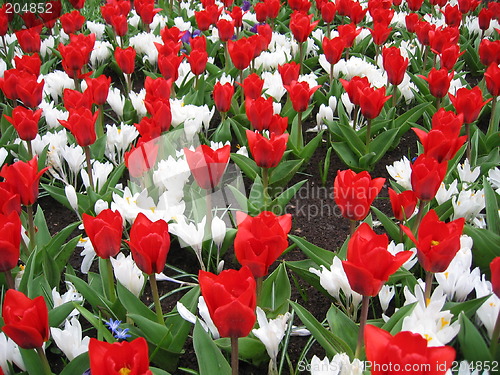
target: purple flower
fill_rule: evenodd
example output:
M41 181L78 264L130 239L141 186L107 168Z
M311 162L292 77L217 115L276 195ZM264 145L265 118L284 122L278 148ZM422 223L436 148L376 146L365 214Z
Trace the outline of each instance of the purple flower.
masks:
M250 1L245 0L243 3L243 4L241 8L243 12L248 11L250 9L251 5Z
M184 43L189 44L190 42L191 34L189 30L187 30L181 38L181 41Z

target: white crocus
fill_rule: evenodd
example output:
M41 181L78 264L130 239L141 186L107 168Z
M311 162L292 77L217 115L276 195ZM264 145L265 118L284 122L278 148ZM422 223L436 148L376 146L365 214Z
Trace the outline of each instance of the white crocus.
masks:
M490 184L497 194L500 194L500 168L496 167L491 169L488 172L488 177L487 179Z
M259 324L259 329L253 329L252 332L265 346L268 354L271 360L269 365L270 373L277 373L277 361L276 361L279 349L279 345L283 338L288 327L287 323L291 316L289 312L283 315L278 315L278 318L268 320L264 311L259 306L256 309L257 320Z
M144 285L145 278L143 273L137 266L135 262L132 257L132 254L126 256L120 252L116 258L110 258L113 268L114 274L117 280L127 289L136 296L138 297L140 294Z
M43 117L44 117L49 129L57 128L61 126L59 120L67 120L69 116L69 112L55 108L55 102L53 101L47 102L42 100L39 106L43 111Z
M179 238L181 245L185 247L188 246L194 250L202 269L205 269L204 263L202 257L202 244L204 239L205 231L206 216L203 217L200 223L188 222L185 216L178 217L176 222L169 225L169 232L175 235Z
M458 182L459 181L455 180L448 186L450 187L446 188L446 185L442 182L435 196L436 200L440 205L446 202L452 198L452 196L458 194L458 191L457 186Z
M75 176L79 174L82 169L84 165L85 160L85 156L84 151L82 147L78 145L74 145L68 146L67 145L60 149L61 155L67 163L70 170Z
M106 62L110 59L112 55L113 47L110 42L104 41L96 40L94 47L91 53L90 60L93 69L97 69L97 67Z
M50 95L53 101L57 104L60 96L61 98L65 88L71 89L75 88L74 80L69 77L64 71L59 70L55 70L43 76L45 83L43 89L45 95Z
M100 23L91 21L87 21L86 24L87 29L96 36L96 41L102 39L105 29L105 24Z
M428 346L443 346L450 342L458 334L460 327L458 320L452 323L453 315L449 310L442 311L444 305L446 301L446 296L441 287L437 287L431 296L430 300L426 303L421 285L416 285L414 298L416 299L416 303L411 313L403 319L402 331L408 331L419 334L428 341Z
M120 164L123 160L123 156L125 152L130 146L133 141L139 136L139 133L135 127L136 126L121 123L119 127L116 125L106 125L106 149L105 153L108 158L116 164Z
M119 211L123 218L127 223L132 224L139 213L142 212L151 219L148 215L156 210L156 206L152 198L148 194L148 190L144 189L139 193L132 194L131 190L126 186L123 191L123 197L116 193L112 195L113 200L111 203L111 209Z
M466 219L466 221L470 222L474 220L486 206L485 196L482 189L477 191L469 190L462 190L457 196L452 198L452 203L454 211L453 219L455 220L462 217Z
M408 270L409 270L416 264L418 260L417 255L417 249L414 247L408 250L414 254L401 266L404 268ZM404 245L403 243L399 243L397 244L393 241L391 241L388 246L388 251L393 255L395 255L400 252L405 251Z
M354 359L352 364L349 357L346 353L338 353L332 358L331 362L326 356L322 361L317 356L313 356L310 365L310 369L311 375L363 375L364 364L358 359Z
M77 247L83 247L83 249L81 253L80 254L83 258L81 265L81 272L84 274L88 274L89 271L94 259L95 259L96 255L92 244L89 238L85 237L80 239L77 245Z
M338 301L341 302L340 295L340 291L342 290L347 299L351 300L355 308L361 303L362 296L352 290L349 283L340 259L338 257L334 257L333 263L329 270L321 264L320 270L310 267L308 271L316 275L320 278L320 283L323 288Z
M458 165L457 167L457 171L462 182L466 187L476 181L480 174L480 167L478 166L471 170L471 167L468 159L466 159L463 163Z
M286 90L283 85L282 81L281 76L278 71L271 72L262 72L261 77L264 81L263 90L266 96L273 97L276 101L280 101L286 92Z
M78 203L78 199L76 191L73 185L66 185L65 188L65 194L68 201L70 205L77 214L79 212Z
M64 329L56 328L51 327L51 334L57 346L65 355L71 361L79 355L88 351L88 347L90 339L87 335L82 340L82 328L80 323L76 317L74 317L69 320L65 320Z
M391 165L386 167L387 171L396 182L402 187L407 190L411 190L411 173L412 171L410 162L405 156L400 160L395 162Z
M200 296L198 300L198 309L201 319L197 317L186 308L182 303L178 301L176 306L178 312L181 317L192 324L196 324L197 318L204 330L211 333L213 338L216 339L221 338L217 328L213 322L211 318L205 301L203 296Z
M160 161L157 165L157 167L153 173L153 179L155 186L159 188L161 192L168 191L172 193L176 201L180 201L184 196L183 189L191 174L190 169L185 157L176 158L169 156L168 158Z
M9 368L9 363L13 363L22 370L25 371L26 369L18 345L14 343L14 341L9 338L2 332L0 332L0 366L6 375L10 375Z
M125 103L125 98L121 93L119 89L117 88L110 87L108 94L107 101L107 102L116 114L118 116L121 118L123 117L123 111Z
M326 106L323 104L321 104L318 112L316 116L317 128L318 130L322 130L326 128L325 124L325 120L330 122L334 120L333 119L334 114L332 109L330 106Z
M487 331L489 337L491 338L494 330L495 324L499 315L500 311L500 299L494 294L493 294L477 309L476 314L479 319L479 321L483 324Z
M3 147L1 147L0 150L0 167L4 163L8 155L8 150Z
M378 295L382 310L385 313L388 308L389 305L395 294L395 291L394 286L390 285L383 285Z
M55 308L64 304L68 302L79 302L79 303L83 302L84 297L80 294L72 283L68 281L65 281L67 290L62 296L59 292L58 293L55 286L52 290L53 307ZM71 317L79 314L78 310L74 309L68 316Z
M217 216L212 217L211 228L212 239L219 249L224 240L226 233L227 228L226 225L225 221Z
M110 162L105 162L103 163L96 160L92 162L92 173L95 191L99 192L107 181L110 173L113 171L114 167ZM82 180L86 188L90 187L90 183L87 171L86 169L82 169L80 173L81 173Z
M464 301L474 287L479 282L480 274L479 267L471 271L472 259L472 238L463 234L460 239L461 247L448 267L443 273L435 273L435 276L438 283L443 289L449 300Z

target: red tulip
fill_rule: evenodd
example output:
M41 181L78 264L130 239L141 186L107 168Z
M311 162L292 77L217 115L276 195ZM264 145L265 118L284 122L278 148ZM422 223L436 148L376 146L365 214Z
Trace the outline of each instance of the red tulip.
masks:
M403 81L405 72L409 62L408 58L404 58L401 54L400 48L394 47L390 47L388 48L383 48L382 52L383 58L383 65L386 72L388 76L388 80L390 84L395 85L399 85Z
M298 43L302 43L306 41L311 33L320 21L311 22L313 15L308 15L301 12L295 11L290 18L290 23L289 27L294 37Z
M187 55L187 59L189 63L191 68L191 72L195 75L199 75L203 73L205 71L206 65L208 61L208 54L206 51L202 51L197 49L193 49L189 55Z
M347 81L343 79L339 79L344 88L348 95L350 101L354 104L360 106L360 94L365 88L370 87L370 84L367 77L354 76L351 81Z
M256 283L248 267L243 267L238 271L232 269L223 271L218 275L199 270L199 282L202 296L204 297L208 310L213 321L218 330L221 337L231 337L235 338L247 336L250 332L254 325L256 320L255 310L256 306Z
M369 29L373 39L373 41L376 45L380 46L384 44L387 40L392 30L388 23L384 22L374 22L373 29ZM396 47L390 47L393 48L398 48Z
M108 259L117 255L120 250L123 227L123 220L119 211L113 211L110 209L105 209L100 214L95 217L88 215L84 213L82 217L84 228L92 244L97 255L98 256L103 259Z
M474 12L480 3L480 1L478 0L458 0L458 5L461 13L465 15L466 14L470 12Z
M373 119L377 117L380 113L386 101L390 99L393 95L385 96L386 90L385 86L381 87L382 88L376 89L371 87L367 87L360 89L359 96L359 103L363 116L368 119Z
M488 66L493 63L500 64L500 40L492 41L487 39L483 39L480 43L479 48L479 52L480 60L483 65Z
M498 256L492 260L490 264L491 277L492 289L496 296L500 298L500 256Z
M417 37L419 41L423 46L427 46L430 45L430 32L435 30L436 26L435 25L423 20L420 20L415 26L415 31L417 35Z
M438 54L442 53L442 51L452 45L458 45L459 33L458 28L454 27L440 27L429 33L429 40L430 46L432 51Z
M264 0L264 3L266 7L267 18L272 19L274 19L278 17L280 9L281 9L281 4L280 0Z
M160 54L158 57L158 67L164 79L171 79L174 83L178 78L179 74L178 70L181 63L184 57L182 56L164 55Z
M489 99L483 102L482 90L476 85L473 89L461 88L457 90L456 96L449 94L450 99L458 115L459 114L463 114L464 118L464 122L467 124L473 123L478 117L484 105L488 103L492 99Z
M166 25L164 28L160 30L160 35L163 42L163 43L167 43L167 41L170 41L175 43L179 42L181 38L185 35L185 32L181 32L176 26L170 28Z
M213 92L213 96L214 102L216 107L219 112L227 112L230 110L232 98L234 94L234 86L228 82L223 85L218 82L214 86Z
M154 79L148 76L146 77L144 85L146 93L145 101L153 101L162 98L170 98L172 82L172 80L168 80L162 77L157 77L159 78Z
M441 124L437 127L433 127L429 133L417 128L412 128L417 135L424 148L424 154L429 157L435 158L438 163L445 162L452 159L465 142L468 137L465 135L460 137L459 135L461 127L461 123L458 122L456 127L449 123Z
M46 3L45 9L46 11L42 13L39 13L39 17L43 20L44 24L47 29L52 29L60 16L62 12L62 5L60 0L48 0L44 2Z
M401 225L402 229L416 246L419 262L426 271L435 273L442 272L446 270L460 248L460 241L465 221L463 217L448 223L441 222L434 210L430 210L423 218L418 229L417 239L408 227Z
M160 129L161 133L168 131L171 125L172 117L170 102L168 98L160 98L149 101L145 101L144 103L147 110L152 116L152 119Z
M405 24L408 31L414 33L416 30L417 24L419 23L420 19L419 15L416 13L411 13L405 17Z
M352 220L363 220L368 214L372 203L382 188L386 178L378 178L372 179L369 173L365 171L356 174L354 171L350 170L338 171L334 183L334 198L335 202L340 209L343 217Z
M376 296L384 284L392 274L396 272L402 264L406 262L412 254L410 251L406 251L400 252L394 256L387 250L388 246L388 239L386 234L377 235L370 227L367 223L362 223L349 240L346 261L342 261L343 267L352 290L364 296Z
M31 55L14 56L15 65L17 70L21 71L26 72L33 75L38 77L40 75L41 61L40 57L38 53L35 53Z
M247 38L242 38L235 41L229 40L227 46L229 54L234 66L239 70L243 70L249 66L251 61L254 57L255 45Z
M429 73L427 77L421 75L419 76L428 82L430 92L434 97L438 98L442 98L446 96L448 92L452 78L453 78L454 74L453 72L449 74L447 69L438 69L432 68Z
M421 7L423 3L423 0L407 0L408 7L411 11L415 12L419 10Z
M24 349L29 349L42 348L44 342L46 342L49 338L48 308L43 297L41 296L31 299L26 296L21 292L11 289L6 291L3 303L2 314L4 325L1 330L20 347Z
M89 90L85 90L83 93L79 91L66 88L63 91L63 102L64 106L68 111L73 110L84 108L90 111L92 108L92 92Z
M200 31L204 31L208 30L212 23L212 18L210 14L207 10L202 10L200 11L195 11L195 17L197 26Z
M256 16L257 22L262 23L266 21L267 17L267 9L266 5L262 2L258 2L258 3L254 5L254 11Z
M242 26L242 21L243 13L240 7L238 6L234 6L231 12L227 11L225 12L230 15L231 18L234 22L234 27L238 28Z
M132 74L135 69L135 64L136 52L134 48L130 47L123 49L119 47L116 47L114 54L117 63L124 74Z
M218 30L219 38L221 41L226 42L231 39L234 35L234 21L230 21L225 19L221 19L217 21L216 26Z
M309 0L288 0L288 4L290 8L294 11L301 12L305 14L308 13L310 8L312 4Z
M443 162L439 163L434 157L421 154L412 165L411 181L412 189L420 200L429 201L434 198L445 176L447 169L447 162Z
M465 53L465 51L461 52L460 53L460 48L458 45L454 44L443 48L443 49L440 55L441 67L448 70L449 71L453 70L456 63L459 57Z
M142 0L138 1L134 1L134 6L138 15L141 17L142 24L150 25L154 18L154 16L162 10L161 8L155 8L155 4L154 0Z
M4 36L7 34L9 23L9 17L10 15L14 16L11 12L7 13L7 6L8 5L4 4L0 7L0 36Z
M125 15L117 13L117 14L113 13L109 19L110 23L116 36L118 36L122 37L127 34L128 28L128 26L127 15Z
M308 107L310 99L316 90L322 86L318 85L311 88L307 82L303 81L302 82L292 81L291 85L284 85L285 89L288 91L290 98L293 107L296 112L304 112Z
M159 147L158 143L152 140L141 137L138 141L136 146L131 148L129 151L124 153L124 161L131 177L138 178L151 169L155 165L157 158Z
M256 132L246 130L250 151L257 165L263 168L272 168L278 165L282 158L287 146L288 134L277 135L272 132L269 139Z
M479 26L481 30L486 31L490 26L491 21L493 17L493 12L491 9L487 8L482 8L479 13L478 16L478 20Z
M228 163L230 155L230 146L227 145L217 150L214 150L210 147L206 145L199 145L194 152L184 147L184 152L192 174L194 178L200 187L207 190L211 189L213 190L219 183L224 173Z
M441 12L444 14L446 24L451 27L460 27L460 26L462 19L462 15L458 7L459 6L452 6L448 4L445 9L445 10Z
M278 71L280 74L282 81L283 85L289 85L294 81L298 81L300 72L300 65L293 61L290 62L282 65L278 65Z
M330 64L336 64L341 58L344 50L346 46L344 41L341 37L337 37L330 39L324 36L322 45L325 56L327 60Z
M234 243L235 254L240 264L249 268L255 278L263 277L268 274L268 269L276 260L288 246L287 236L291 228L292 222L292 218L290 214L278 216L271 212L263 211L257 217L252 217L242 212L237 212L237 217L238 229Z
M321 7L320 9L321 11L321 15L323 22L328 23L332 23L334 19L336 11L336 7L335 3L330 1L326 1Z
M139 213L134 222L130 231L130 241L126 241L129 245L134 259L139 269L149 275L163 272L170 247L170 239L167 222L163 220L159 220L154 222L150 221L143 213Z
M18 213L13 211L8 215L0 214L0 230L2 234L2 238L0 240L0 272L8 272L17 266L19 260L20 254L21 228L21 222Z
M12 112L12 117L5 115L4 116L14 127L22 140L29 141L35 139L38 133L38 123L40 119L42 112L42 108L35 111L25 108L21 106L16 106Z
M14 190L12 190L8 183L4 181L5 182L0 182L0 213L4 215L10 215L11 212L15 212L20 216L21 210L21 203L19 194Z
M357 25L358 24L363 20L368 10L368 8L364 9L362 8L360 3L355 1L353 1L351 6L349 10L349 14L348 15L352 23Z
M342 25L339 25L337 28L339 35L344 41L346 45L346 48L352 47L353 44L356 37L360 34L362 29L360 28L356 28L356 24L352 23L348 24Z
M259 131L263 131L264 129L268 129L269 125L274 114L273 103L273 98L271 97L264 99L263 97L259 97L256 99L246 99L245 102L246 115L251 124L253 128Z
M18 42L21 48L25 53L29 53L40 52L41 43L41 39L40 34L42 30L42 25L38 26L20 30L15 32Z
M0 172L0 177L4 178L9 190L19 194L22 204L26 206L32 205L38 198L39 183L40 177L50 168L46 167L39 171L38 170L38 161L36 156L28 162L18 161L11 165L4 165Z
M495 97L500 95L500 70L499 66L495 63L492 63L486 70L484 74L484 76L486 83L487 88L490 94Z
M400 332L393 336L388 332L382 329L372 325L366 325L364 333L365 348L367 361L372 364L371 375L394 375L404 373L410 373L422 375L444 375L454 363L456 353L454 348L450 346L444 346L432 347L428 346L427 340L419 334L406 331Z
M90 340L88 353L90 362L90 368L92 375L123 375L127 374L142 375L153 375L149 368L148 345L144 337L139 337L131 342L124 341L122 342L108 343L92 338Z
M85 22L85 17L81 15L81 14L78 10L74 10L74 11L64 14L60 17L60 21L63 29L66 34L73 34L80 30Z
M412 190L407 190L400 193L396 193L393 189L389 188L389 196L392 209L396 220L402 221L410 218L414 211L417 204L417 198L415 194Z
M288 125L288 117L282 117L278 114L275 114L271 119L268 129L270 133L275 133L273 134L279 135L283 134L287 129Z
M85 1L86 0L69 0L69 1L75 9L82 9L84 7Z
M102 105L106 102L108 95L111 82L111 78L104 75L100 75L99 77L95 78L86 78L87 87L87 91L89 91L91 98L92 102L97 105Z
M45 80L37 81L37 76L30 74L22 74L23 79L19 80L19 84L17 88L16 87L18 98L28 107L34 108L38 107L42 100L42 97L44 85Z
M261 96L264 83L264 80L260 78L257 74L253 73L243 80L243 86L244 94L246 99L257 99Z
M76 140L79 145L83 147L93 144L96 140L95 123L98 116L98 111L93 114L88 108L81 107L77 109L71 109L69 115L68 120L59 120L60 124L62 125L72 133Z

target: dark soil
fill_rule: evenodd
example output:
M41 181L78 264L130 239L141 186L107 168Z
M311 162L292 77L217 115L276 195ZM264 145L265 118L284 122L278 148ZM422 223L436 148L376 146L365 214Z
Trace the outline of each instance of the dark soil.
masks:
M300 236L320 247L334 251L338 250L348 236L349 228L347 220L342 218L333 200L333 181L338 170L346 169L346 167L333 152L331 158L331 164L324 187L319 176L319 166L322 165L328 149L327 143L323 142L311 159L308 167L293 178L291 184L305 179L309 179L287 207L287 212L292 214L293 220L292 234ZM301 282L304 293L301 295L292 285L292 298L310 311L321 322L331 305L331 300L309 285ZM411 130L405 134L396 148L388 152L371 173L372 178L379 177L390 178L385 167L400 159L404 155L413 157L416 153L416 137ZM76 215L49 197L40 198L39 204L43 209L52 235L78 219ZM198 271L197 260L193 253L179 247L177 243L173 243L168 258L168 265L195 275ZM297 360L309 339L308 337L292 337L289 343L288 352L293 365L297 366ZM192 345L191 337L187 340L184 354L180 359L179 368L198 369L196 357ZM267 363L260 368L242 361L240 371L242 375L259 375L267 372ZM373 205L389 215L391 209L385 186ZM300 249L296 248L286 253L280 260L290 261L301 260L305 258ZM180 297L179 293L175 293L170 297L164 299L162 303L164 311L171 311ZM161 282L159 286L161 296L178 287L175 283ZM69 262L79 275L81 258L78 249ZM315 354L322 358L325 354L323 349L315 343L309 353L308 358ZM226 255L226 267L239 267L230 250ZM153 302L148 286L142 300L148 304ZM172 276L176 273L167 266L164 273ZM306 138L312 138L313 134L307 133ZM301 321L297 320L293 324L301 325ZM303 300L302 295L306 295L308 300ZM80 231L75 231L74 235L80 234ZM180 369L178 373L185 373Z

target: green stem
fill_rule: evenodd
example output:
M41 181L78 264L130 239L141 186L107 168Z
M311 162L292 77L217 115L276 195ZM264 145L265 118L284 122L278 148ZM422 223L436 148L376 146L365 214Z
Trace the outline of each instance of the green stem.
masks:
M333 83L333 76L334 68L334 64L330 64L330 90L331 90Z
M32 141L30 140L25 141L27 142L27 148L29 156L30 161L33 157L33 154Z
M152 293L154 301L158 324L159 323L163 325L165 324L163 316L162 308L158 290L155 274L154 273L150 275L149 276L149 280Z
M350 236L352 237L356 229L357 223L357 221L355 220L350 220L349 222L349 226Z
M497 358L496 355L497 348L498 346L498 342L500 338L500 311L499 311L492 335L490 346L490 351L492 358Z
M427 271L426 271L425 286L425 291L424 296L426 307L430 302L432 288L433 274L434 273Z
M357 123L358 122L359 106L357 105L355 105L353 111L354 111L353 118L353 130L356 131Z
M25 208L27 208L28 226L29 238L30 238L28 250L28 255L32 255L31 254L35 246L35 236L36 232L35 228L34 219L33 205L30 205Z
M15 289L15 282L13 277L11 273L11 270L7 270L9 271L4 271L5 278L7 286L7 288L11 289Z
M256 289L257 301L258 301L261 294L263 283L263 277L258 277L256 280Z
M487 132L487 136L489 136L494 133L498 132L498 128L499 124L498 122L494 123L496 108L497 100L497 96L493 96L492 100L491 115L489 124Z
M429 46L425 46L424 49L424 54L422 64L422 68L421 72L422 74L426 71L428 55L429 53Z
M269 175L269 169L264 167L262 167L262 180L264 196L263 198L264 200L264 206L267 210L267 205L270 201L269 193L268 189Z
M48 361L44 351L42 347L40 347L35 349L39 357L42 364L43 370L43 372L47 375L52 375L52 372Z
M438 97L436 99L436 111L438 111L439 110L441 106L441 102L442 98Z
M238 375L239 373L239 368L238 347L238 337L231 337L231 361L232 375Z
M98 138L102 137L104 134L104 109L102 104L98 106L98 119L96 125L96 133Z
M466 122L465 126L467 138L467 145L466 152L466 156L470 163L471 159L471 149L470 128L470 124Z
M370 296L363 296L362 303L362 307L360 319L360 324L359 328L357 344L355 354L355 358L359 359L362 352L364 339L364 330L367 320L368 314L369 300Z
M299 44L299 56L300 74L303 74L303 44L302 42L297 44Z
M420 200L418 210L417 216L415 220L415 222L413 226L413 233L417 234L418 229L424 213L424 209L426 204L427 204L427 201Z
M240 73L240 95L241 93L240 100L240 105L243 106L245 98L244 98L243 81L243 70L241 70Z
M371 139L371 125L372 119L369 119L368 117L367 121L366 138L366 146L368 147L369 144Z
M397 85L393 85L392 101L392 105L395 109L397 102L397 91L398 93Z
M91 157L90 153L90 149L89 145L84 147L85 157L86 155L87 172L89 179L89 183L91 188L95 191L95 189L92 172Z
M117 297L116 296L114 280L114 276L112 264L110 258L106 259L105 259L107 270L107 298L113 303L115 302Z
M298 125L297 134L296 145L299 150L302 150L304 145L303 139L302 128L302 112L298 112L297 114L298 118Z

